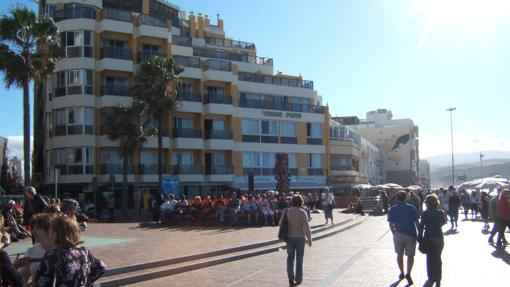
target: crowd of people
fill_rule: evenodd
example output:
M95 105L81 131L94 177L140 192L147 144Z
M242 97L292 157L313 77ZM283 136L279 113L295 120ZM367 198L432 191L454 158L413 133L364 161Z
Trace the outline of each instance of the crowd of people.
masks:
M324 210L326 224L334 224L332 210L335 205L335 198L332 192L329 190L320 194L316 193L301 194L298 192L291 192L284 194L277 194L273 192L269 192L258 194L249 193L245 194L231 193L229 197L217 196L219 197L209 196L182 197L179 201L174 195L160 196L153 196L150 205L153 211L153 220L158 223L169 224L176 218L180 219L189 218L193 221L198 221L205 224L210 218L217 218L221 224L229 224L233 226L241 225L240 219L245 218L245 225L277 225L284 210L290 206L290 201L294 195L301 195L304 203L304 209L307 215L308 220L311 220L311 213L316 212L320 209ZM227 222L225 218L229 219Z
M0 246L0 286L91 286L106 270L106 265L91 253L89 249L82 246L83 241L80 234L84 228L83 222L79 223L77 219L81 216L78 212L80 207L76 200L71 199L48 201L36 191L34 187L29 186L25 190L25 200L22 204L10 201L0 216L0 231L1 235ZM20 239L18 231L14 231L13 226L23 230L26 237L31 237L33 245L27 249L23 256L12 262L4 248L11 243L12 234Z

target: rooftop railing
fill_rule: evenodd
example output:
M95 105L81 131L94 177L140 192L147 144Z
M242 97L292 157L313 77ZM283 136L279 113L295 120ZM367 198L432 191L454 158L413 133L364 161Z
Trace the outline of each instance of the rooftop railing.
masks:
M294 79L268 75L260 75L252 73L240 72L238 74L238 81L245 81L252 82L269 84L286 86L302 88L313 89L313 81Z
M227 39L218 38L212 37L206 37L205 40L207 44L226 47L241 48L239 49L255 50L255 44L253 43L246 42Z
M263 109L278 110L296 112L310 113L314 113L323 114L325 110L325 106L319 106L302 104L288 103L279 103L269 102L261 100L255 100L243 99L241 98L239 105L242 107L250 108Z
M225 60L235 61L249 63L262 65L273 66L273 59L255 56L253 56L218 50L214 50L201 48L194 48L193 53L194 57L195 56L220 59Z

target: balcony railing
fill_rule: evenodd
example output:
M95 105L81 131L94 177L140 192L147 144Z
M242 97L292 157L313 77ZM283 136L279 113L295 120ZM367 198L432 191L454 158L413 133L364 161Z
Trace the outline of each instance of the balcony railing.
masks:
M137 53L137 62L140 63L154 56L165 57L166 55L162 53L158 52L146 51L142 50Z
M200 102L201 102L201 98L200 94L191 92L181 92L179 93L182 101Z
M206 174L233 174L233 166L229 165L214 165L212 166L207 166L206 169Z
M209 59L204 62L204 69L207 70L211 70L224 71L231 72L232 70L231 66L231 62L218 60L213 60Z
M260 75L252 73L240 72L238 74L238 81L245 81L252 82L269 84L286 86L302 88L313 89L313 81L294 79L268 75Z
M307 138L307 144L318 145L322 145L322 138Z
M244 175L248 175L250 172L254 174L252 175L259 176L269 176L274 175L274 168L243 168L243 171Z
M331 171L356 171L356 169L352 166L333 166L332 164L331 169Z
M255 44L253 43L246 42L227 39L218 38L210 37L206 37L205 40L207 44L226 47L241 48L239 49L255 50Z
M101 174L122 174L123 172L123 164L101 164ZM133 174L133 168L130 164L128 167L128 174Z
M68 19L76 19L81 18L94 19L95 17L95 12L94 8L86 7L76 7L74 8L68 8L61 10L59 10L55 11L53 18L56 22Z
M100 57L101 59L106 58L110 58L126 60L132 60L132 54L131 50L126 48L108 47L102 47L100 51Z
M267 143L278 143L278 136L269 136L251 135L243 135L242 137L242 141L244 142L248 142Z
M129 87L125 86L107 85L103 85L100 89L100 96L107 95L126 96L130 96Z
M227 95L217 94L213 94L215 93L211 94L206 94L204 100L204 104L216 103L217 104L224 104L231 105L232 103L232 97Z
M202 138L202 131L201 129L187 128L174 128L173 131L173 138Z
M138 165L138 170L139 174L157 174L158 172L158 165L156 164L142 164ZM167 173L167 169L163 164L162 168L162 172L164 173Z
M81 85L77 86L73 86L57 87L55 89L55 97L59 97L69 95L75 95L84 94L93 95L93 86L91 85Z
M166 22L159 20L147 15L139 15L137 18L137 26L144 25L152 26L156 27L167 28L167 22Z
M192 38L190 37L181 36L173 35L172 38L172 44L180 46L183 46L192 47Z
M175 60L177 64L185 67L200 68L200 58L196 57L178 56L174 56L174 60Z
M242 107L261 109L279 110L286 111L297 112L310 113L314 113L323 114L325 110L324 106L308 105L304 104L288 103L279 103L271 102L260 100L255 100L245 99L241 98L239 105Z
M75 47L69 47L65 49L66 54L65 55L66 58L70 58L83 57L92 58L93 56L93 51L92 47L88 46L77 46Z
M214 50L199 48L193 48L193 55L195 56L211 58L234 61L243 62L262 65L273 66L273 59L269 58L260 57L247 55L218 50Z
M205 139L217 139L232 140L233 138L233 132L229 130L206 130L205 133Z
M203 174L203 167L199 165L191 165L177 164L172 166L173 174Z
M321 168L308 168L308 175L323 175L323 169Z
M132 20L132 16L130 11L114 9L110 8L105 8L101 11L101 15L102 19L107 19L125 22L131 22Z

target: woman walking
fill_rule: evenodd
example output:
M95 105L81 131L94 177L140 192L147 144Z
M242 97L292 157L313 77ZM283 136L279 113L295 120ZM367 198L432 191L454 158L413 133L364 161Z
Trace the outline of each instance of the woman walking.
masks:
M434 282L436 287L440 285L442 273L442 266L441 255L444 245L442 227L446 222L444 212L438 209L439 203L439 198L433 194L427 196L425 201L426 201L427 210L422 214L419 230L419 240L425 247L427 266L428 286L432 286Z
M312 242L311 233L306 212L302 209L303 205L303 198L299 195L292 197L292 206L284 211L280 221L280 226L282 225L282 221L286 219L288 223L287 255L287 272L290 286L295 286L301 284L303 277L303 262L305 242L307 240L310 247L312 246ZM294 273L294 261L296 261L296 270Z
M330 218L332 226L334 224L333 219L333 210L335 202L334 196L328 188L325 193L322 194L322 206L324 213L326 222L325 224L327 225Z

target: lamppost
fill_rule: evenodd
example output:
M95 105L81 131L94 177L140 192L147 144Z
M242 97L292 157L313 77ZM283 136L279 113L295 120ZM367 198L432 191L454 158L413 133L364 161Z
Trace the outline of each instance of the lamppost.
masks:
M452 165L452 185L455 186L455 182L454 163L454 155L453 136L453 111L457 110L456 109L455 107L451 107L445 110L449 112L450 112L451 131L451 147Z

